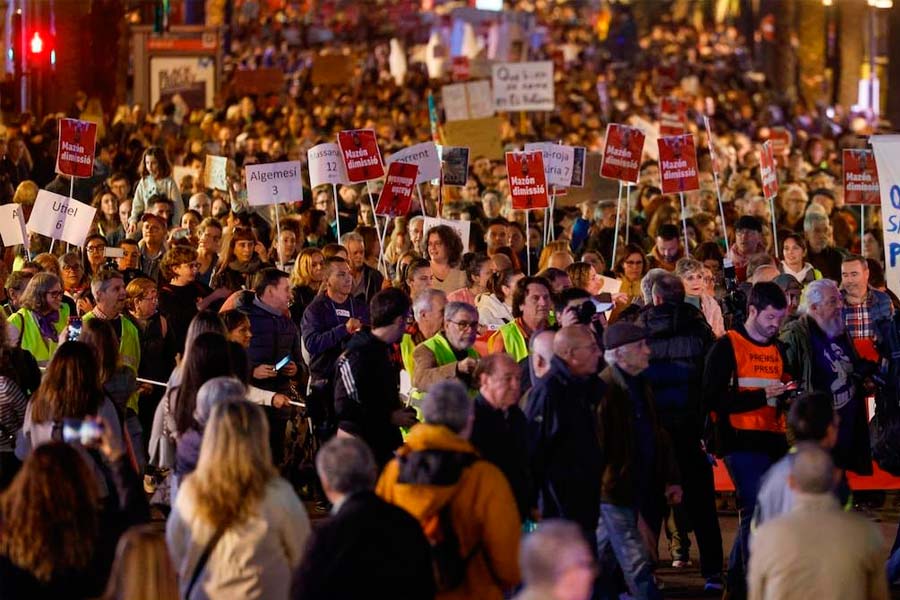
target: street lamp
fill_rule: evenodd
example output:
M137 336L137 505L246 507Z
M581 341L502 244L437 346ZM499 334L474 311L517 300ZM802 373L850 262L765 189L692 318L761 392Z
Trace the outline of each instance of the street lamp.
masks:
M868 103L867 103L873 117L874 118L880 114L880 89L877 73L876 57L878 52L878 43L879 39L876 18L878 9L890 9L893 5L893 0L867 0L867 4L869 8L869 25L868 29L869 37L869 44Z

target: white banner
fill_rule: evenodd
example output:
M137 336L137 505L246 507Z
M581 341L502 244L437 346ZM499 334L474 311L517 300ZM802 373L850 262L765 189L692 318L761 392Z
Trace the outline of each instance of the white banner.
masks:
M571 185L575 158L575 148L550 142L536 142L525 144L525 152L539 151L543 153L544 168L547 181L550 185L561 187L567 187Z
M204 170L204 185L208 188L224 191L228 191L227 174L227 158L222 156L207 155Z
M91 226L96 210L95 208L73 199L44 190L39 190L27 227L31 231L58 240L62 240L76 246L82 246Z
M245 165L245 171L249 205L254 206L288 203L303 202L303 188L301 176L301 165L300 161L259 164Z
M349 184L349 180L338 143L323 143L308 149L308 165L310 172L310 184L313 189L323 184L335 185L340 184Z
M394 162L414 164L418 166L418 175L415 183L418 184L435 179L440 179L441 165L435 142L425 142L408 147L396 152L389 157L387 161L388 168Z
M552 61L535 62L501 63L492 65L492 83L495 111L553 111L555 106L554 95L554 73Z
M900 135L871 136L869 140L873 149L878 172L881 202L881 219L883 230L885 261L885 274L887 285L895 294L900 292Z
M441 95L445 112L446 122L490 117L495 115L490 80L480 80L471 82L452 84L443 86Z
M427 240L428 231L433 227L440 225L447 225L457 233L462 241L463 251L468 253L470 233L470 222L461 220L451 220L425 216L423 226L423 239Z
M4 246L11 246L25 244L28 238L25 228L25 223L21 208L18 204L8 204L0 206L0 237Z

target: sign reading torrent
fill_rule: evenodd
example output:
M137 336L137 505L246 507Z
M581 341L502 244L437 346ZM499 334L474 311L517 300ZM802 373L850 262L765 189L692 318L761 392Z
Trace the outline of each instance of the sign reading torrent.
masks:
M303 192L301 174L301 163L297 161L262 164L249 164L245 168L248 201L251 206L303 202Z
M760 174L764 197L767 201L773 198L778 194L778 183L775 159L774 158L772 145L770 141L766 141L762 145L760 152Z
M8 204L0 206L0 239L2 239L2 244L6 247L23 244L27 244L28 237L20 204Z
M605 145L600 173L603 177L634 183L638 182L640 165L644 146L645 136L641 130L625 125L610 123L606 129Z
M73 199L44 190L39 190L27 227L31 231L58 240L62 240L76 246L82 246L89 230L96 212L95 208Z
M878 171L873 152L865 149L844 149L842 153L844 202L849 205L878 205L880 201L880 193Z
M541 152L506 152L506 159L507 173L513 209L520 210L541 209L549 207L549 199L543 161L543 156Z
M413 193L419 169L416 164L401 162L395 162L389 165L385 182L375 209L375 214L393 217L404 216L410 212Z
M74 119L65 118L59 120L59 140L56 171L67 176L86 178L91 177L93 173L97 127L96 123Z
M671 97L664 97L660 100L659 119L659 128L661 136L670 136L684 133L687 129L687 104L681 100Z
M554 95L554 74L552 61L535 62L499 63L492 66L492 84L495 111L553 111L555 106Z
M312 189L324 184L333 185L350 183L347 175L340 148L337 143L323 143L308 149L308 163L310 174L310 183Z
M227 157L221 156L207 155L204 168L204 184L209 188L218 190L227 191L228 187L227 178Z
M658 138L659 161L662 189L663 193L680 193L699 189L699 183L696 151L692 134L672 136L666 136Z
M363 182L382 177L385 173L379 148L377 142L375 131L370 129L363 130L346 130L338 133L338 142L346 169L349 181L353 183Z
M440 160L435 142L425 142L402 149L396 152L389 157L387 163L389 166L395 162L400 162L414 164L418 166L418 174L416 184L440 178L441 168Z
M562 145L551 142L526 143L524 148L526 152L542 152L547 183L554 186L567 187L572 184L572 174L574 169L575 147Z

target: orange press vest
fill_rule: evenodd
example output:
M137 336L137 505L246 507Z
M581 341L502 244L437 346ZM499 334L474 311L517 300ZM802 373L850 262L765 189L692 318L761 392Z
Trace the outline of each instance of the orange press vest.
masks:
M762 347L755 344L736 331L730 330L725 333L731 338L735 359L738 391L750 391L762 389L774 384L781 383L783 374L783 359L776 344ZM786 420L784 412L772 406L764 406L751 411L729 414L729 422L733 428L739 430L765 431L784 434L786 430Z

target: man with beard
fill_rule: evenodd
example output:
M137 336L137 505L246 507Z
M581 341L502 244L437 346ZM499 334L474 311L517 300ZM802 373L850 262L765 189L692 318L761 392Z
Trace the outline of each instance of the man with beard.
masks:
M853 374L859 370L860 359L852 341L846 331L842 313L843 299L836 283L826 278L808 284L801 299L799 310L801 317L786 326L779 337L785 346L785 356L789 371L797 374L800 388L808 392L821 392L831 396L834 409L840 419L837 440L832 453L837 467L866 475L872 472L864 392Z

